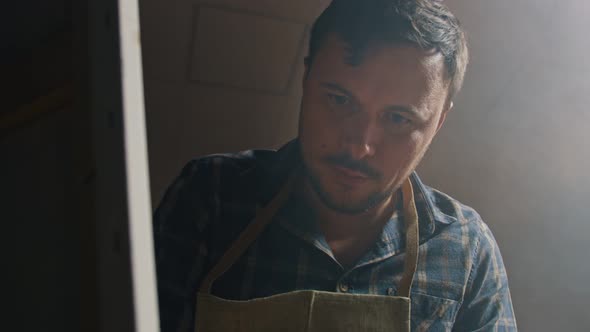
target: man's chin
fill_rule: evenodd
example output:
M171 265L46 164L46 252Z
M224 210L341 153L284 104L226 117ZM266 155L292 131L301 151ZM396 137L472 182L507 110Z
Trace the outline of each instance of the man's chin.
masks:
M359 197L350 197L352 196L342 197L342 192L338 192L337 190L331 190L328 188L324 189L320 187L318 188L314 188L322 203L331 210L344 214L353 215L361 214L367 212L386 199L390 195L384 194L373 194L359 195Z
M365 194L366 189L361 187L365 185L355 187L357 188L348 187L337 181L334 183L330 181L327 182L320 180L320 176L316 176L315 172L311 172L307 168L307 178L313 190L319 198L323 205L334 211L342 214L355 215L364 213L383 201L390 194L371 193L370 191ZM321 176L325 180L330 180L331 177Z
M343 214L350 215L356 215L364 213L371 209L375 205L364 202L363 203L353 202L337 202L326 200L322 200L325 206L336 212Z

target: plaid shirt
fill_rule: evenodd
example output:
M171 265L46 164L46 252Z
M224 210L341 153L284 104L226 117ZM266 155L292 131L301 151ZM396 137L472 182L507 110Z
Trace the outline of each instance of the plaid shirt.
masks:
M298 141L293 141L278 151L247 151L236 154L207 156L190 162L170 187L155 214L155 239L158 285L162 332L192 332L194 328L196 294L201 281L225 251L254 217L257 206L264 206L278 190L289 172L299 161ZM411 292L411 324L414 331L517 331L506 274L500 253L491 232L475 211L444 194L422 184L416 174L412 174L420 231L419 261ZM395 213L385 226L381 235L372 248L351 268L345 269L337 262L324 238L315 226L312 210L301 200L292 197L238 262L213 284L212 294L227 299L244 300L304 289L390 296L395 295L403 270L405 239L402 214Z

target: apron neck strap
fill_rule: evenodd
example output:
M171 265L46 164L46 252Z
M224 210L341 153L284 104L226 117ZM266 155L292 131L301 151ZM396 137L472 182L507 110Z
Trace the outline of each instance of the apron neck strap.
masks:
M201 284L200 289L201 293L209 294L213 283L232 266L256 239L258 236L271 221L280 208L285 204L291 192L299 172L294 170L289 176L286 182L282 187L277 195L263 208L256 207L256 217L246 228L233 243L207 275ZM406 258L404 264L404 272L399 287L399 295L405 297L409 297L413 279L417 267L419 239L418 226L418 221L412 186L409 177L402 186L403 214L406 231Z
M286 182L282 187L279 192L264 208L256 207L256 214L255 218L238 237L220 259L218 264L213 267L203 281L200 288L200 292L209 294L213 283L217 279L231 267L256 239L268 224L272 221L274 216L278 211L286 202L291 192L299 172L296 170L289 175Z
M415 272L417 268L419 244L419 229L417 211L414 197L412 184L409 177L402 186L403 214L403 218L406 230L406 249L404 265L404 271L399 285L398 292L399 295L405 297L410 297L410 292Z

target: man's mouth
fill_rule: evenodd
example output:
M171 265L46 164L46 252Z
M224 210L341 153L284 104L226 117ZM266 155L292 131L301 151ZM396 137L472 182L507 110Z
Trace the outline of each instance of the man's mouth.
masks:
M370 179L368 175L360 171L354 170L346 167L333 165L332 168L334 171L334 175L336 175L338 181L348 185L358 185L363 183Z
M346 176L356 178L368 179L369 177L368 175L360 171L354 170L346 167L340 166L334 166L337 172L341 173Z

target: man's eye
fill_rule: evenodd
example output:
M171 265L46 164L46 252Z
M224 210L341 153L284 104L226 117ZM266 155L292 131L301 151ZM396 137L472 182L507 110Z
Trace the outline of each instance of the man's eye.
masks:
M391 123L400 125L406 124L410 122L410 120L403 116L397 113L389 113L387 116L387 118Z
M335 105L339 106L346 105L350 102L350 99L346 96L329 93L328 96L329 99L332 104Z

